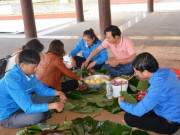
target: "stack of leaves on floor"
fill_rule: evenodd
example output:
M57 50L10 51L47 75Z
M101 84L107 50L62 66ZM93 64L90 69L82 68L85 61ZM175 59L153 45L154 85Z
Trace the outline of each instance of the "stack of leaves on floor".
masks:
M117 98L115 99L107 99L106 95L104 90L90 89L86 89L88 90L80 91L71 91L70 93L66 94L67 98L66 104L64 109L67 110L78 113L96 113L104 109L112 113L116 113L121 111L121 110L118 104ZM126 102L133 103L137 103L136 99L130 94L128 94L126 93L128 92L124 92L125 94L124 94L127 98ZM129 98L130 97L132 98Z
M112 114L122 111L119 106L118 104L118 100L117 98L113 99L107 99L106 95L105 94L106 85L103 85L101 89L102 90L94 89L87 89L83 91L76 91L78 90L72 91L66 94L67 98L67 101L64 109L67 110L78 113L96 113L102 110L103 109L107 110L109 112L114 113ZM123 91L122 90L121 95L125 97L125 102L133 104L137 103L137 101L135 98L135 94L141 90L144 90L148 88L149 86L150 85L146 82L140 81L134 78L133 78L129 81L129 85L127 91ZM58 100L60 99L56 99L56 101Z
M82 118L77 118L71 121L67 122L66 121L62 124L45 124L41 123L37 125L35 125L29 128L24 129L26 130L21 130L15 135L35 135L41 133L40 135L48 135L44 133L48 132L45 130L52 130L52 134L53 133L56 133L57 130L57 134L55 135L150 135L145 131L138 130L132 131L132 128L127 125L121 126L120 124L111 122L107 120L105 121L97 121L92 118L89 116L86 117ZM53 130L57 129L54 132Z

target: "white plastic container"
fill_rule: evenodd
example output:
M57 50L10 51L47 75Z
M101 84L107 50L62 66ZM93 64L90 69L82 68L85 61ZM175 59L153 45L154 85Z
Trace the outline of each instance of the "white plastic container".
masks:
M128 81L125 79L116 79L117 82L123 81L127 81L127 84L123 84L118 86L112 85L111 84L113 92L112 95L114 97L118 97L122 95L120 93L122 88L122 91L127 91L128 85Z

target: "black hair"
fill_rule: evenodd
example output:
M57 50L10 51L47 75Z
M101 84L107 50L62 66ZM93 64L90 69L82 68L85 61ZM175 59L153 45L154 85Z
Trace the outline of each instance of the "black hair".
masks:
M106 32L111 32L112 35L115 39L115 36L121 36L121 31L118 27L114 25L112 25L108 26L104 31L105 36L106 34Z
M37 39L34 39L30 40L30 41L26 43L27 44L23 46L22 49L22 50L29 49L33 49L39 52L42 52L44 48L43 44L38 40Z
M19 64L23 63L28 64L39 64L40 60L40 57L39 52L35 51L37 50L31 49L24 49L26 50L22 50L19 55Z
M157 61L151 54L147 52L144 52L140 54L136 56L137 57L133 60L132 64L135 69L141 72L144 72L142 71L146 70L152 73L156 72L159 68L159 65Z
M83 36L87 36L91 39L95 38L93 39L95 39L93 42L95 45L99 40L95 33L94 32L94 31L91 27L89 30L85 30L83 33Z

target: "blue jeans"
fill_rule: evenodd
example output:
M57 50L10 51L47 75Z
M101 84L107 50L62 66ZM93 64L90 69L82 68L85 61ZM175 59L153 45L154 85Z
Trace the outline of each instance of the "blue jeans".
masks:
M110 75L110 76L115 77L117 77L123 75L130 75L134 73L132 65L132 63L129 63L125 64L119 64L118 66L114 67L113 67L108 64L103 65L102 69L107 69Z
M24 114L26 113L22 110L20 109L14 113L9 117L5 119L1 120L0 121L0 126L2 126L8 128L20 128L28 126L35 125L41 122L43 122L50 118L51 118L51 114L48 110L48 112L44 112L29 114ZM37 104L47 103L51 103L54 99L54 97L44 97L36 95L34 96L32 96L32 101Z

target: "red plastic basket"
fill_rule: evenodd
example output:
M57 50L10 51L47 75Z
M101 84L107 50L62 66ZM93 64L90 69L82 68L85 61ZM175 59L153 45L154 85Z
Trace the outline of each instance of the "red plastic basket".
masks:
M170 69L174 71L175 71L176 74L179 80L180 80L180 70L172 68L168 68Z

